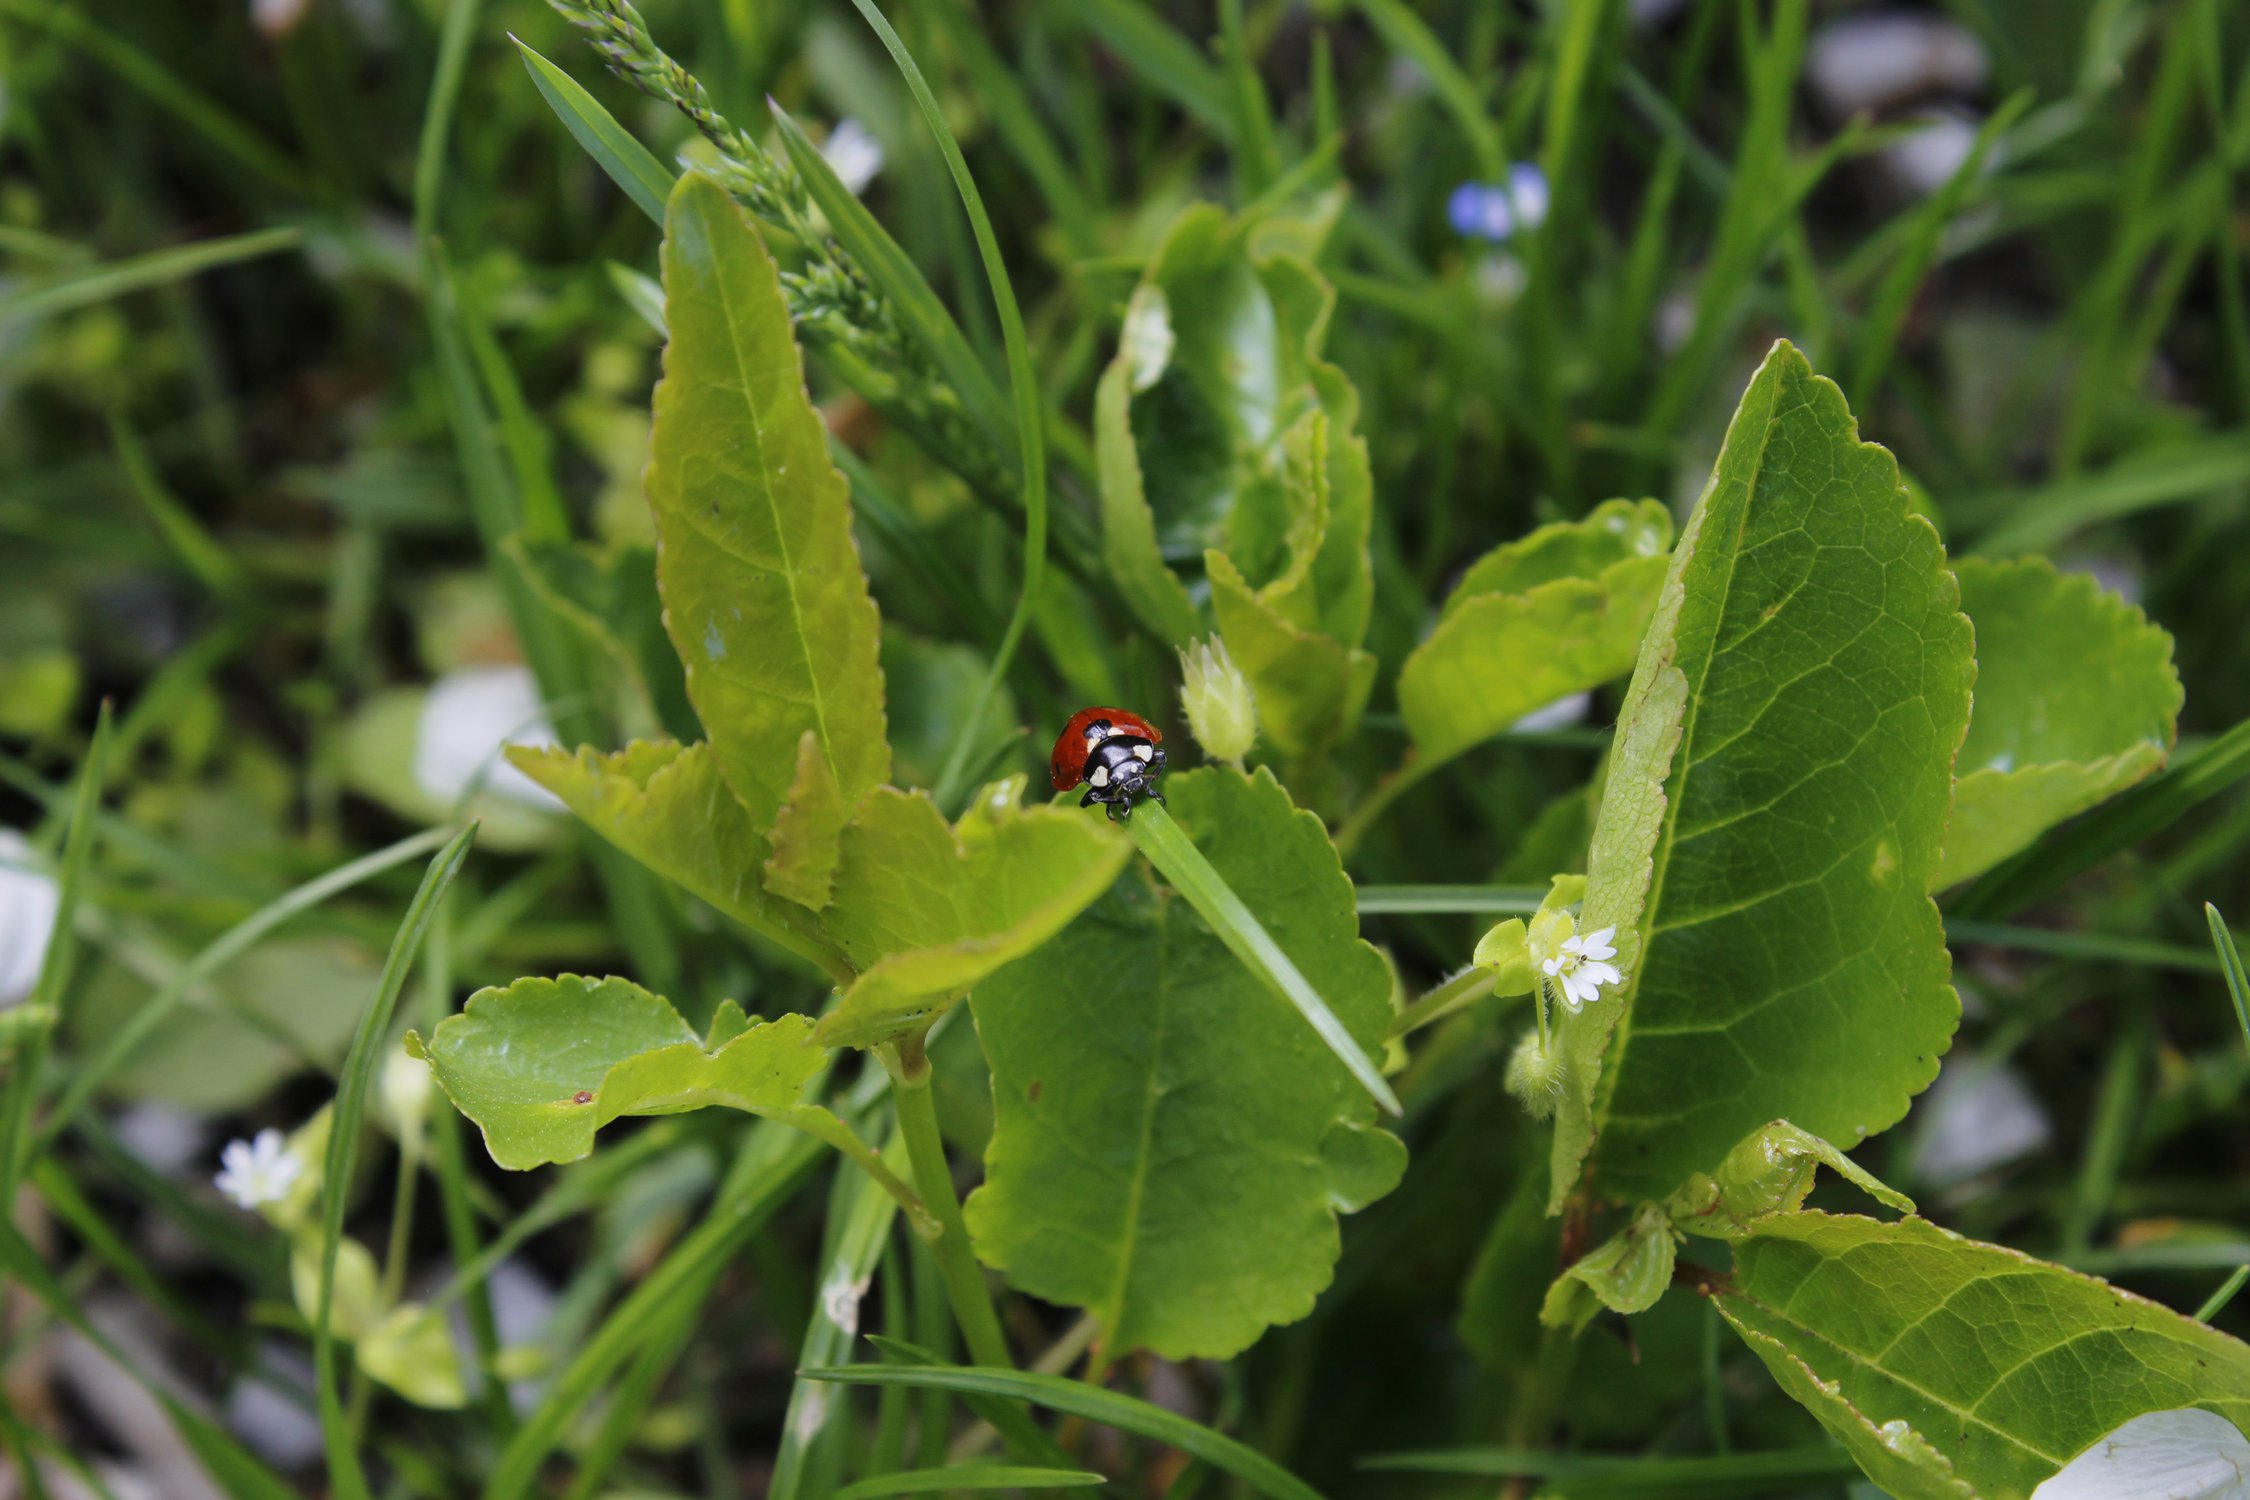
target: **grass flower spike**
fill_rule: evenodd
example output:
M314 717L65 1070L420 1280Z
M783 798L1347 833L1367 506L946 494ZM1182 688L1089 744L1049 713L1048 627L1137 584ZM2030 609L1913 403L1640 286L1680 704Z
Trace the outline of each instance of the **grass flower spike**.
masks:
M215 1186L238 1206L250 1211L283 1201L303 1169L303 1164L288 1147L282 1131L268 1126L250 1140L233 1140L221 1151L222 1169L215 1177Z

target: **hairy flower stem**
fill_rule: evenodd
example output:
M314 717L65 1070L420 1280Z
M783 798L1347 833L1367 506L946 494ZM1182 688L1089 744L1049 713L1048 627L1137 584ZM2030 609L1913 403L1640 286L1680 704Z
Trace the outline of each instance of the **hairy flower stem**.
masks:
M921 1198L940 1229L927 1243L935 1258L955 1317L975 1364L1011 1369L1013 1361L981 1268L975 1260L940 1133L931 1092L931 1070L919 1035L880 1049L881 1059L892 1077L894 1106Z

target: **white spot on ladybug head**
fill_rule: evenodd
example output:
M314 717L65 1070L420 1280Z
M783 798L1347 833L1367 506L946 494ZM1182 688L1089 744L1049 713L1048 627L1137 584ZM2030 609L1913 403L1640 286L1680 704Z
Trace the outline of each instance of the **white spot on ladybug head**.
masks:
M1097 745L1110 735L1112 727L1108 721L1098 721L1085 729L1084 738L1089 748Z
M1108 768L1104 766L1096 766L1089 777L1090 784L1097 788L1107 787L1110 779Z
M1134 747L1133 752L1136 758L1145 763L1151 761L1154 753L1152 746L1144 744Z

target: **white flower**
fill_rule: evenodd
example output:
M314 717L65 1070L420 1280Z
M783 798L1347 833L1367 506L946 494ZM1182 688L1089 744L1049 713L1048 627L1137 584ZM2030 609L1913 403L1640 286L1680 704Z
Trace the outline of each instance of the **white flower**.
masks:
M562 802L504 758L501 753L507 745L539 747L560 743L542 705L535 682L527 667L510 665L467 667L444 674L431 687L422 709L413 767L415 779L429 796L450 805L479 782L490 795L523 805L559 810Z
M0 1009L26 1000L36 986L59 912L59 888L31 845L15 830L0 828Z
M857 119L848 117L841 120L833 127L821 149L821 154L847 190L856 196L860 195L884 165L885 153L881 144Z
M240 1207L250 1211L283 1200L302 1171L302 1162L290 1151L282 1131L270 1127L260 1131L253 1140L233 1140L221 1151L222 1168L214 1180L219 1190Z
M2250 1494L2250 1441L2228 1419L2202 1409L2176 1409L2140 1414L2109 1433L2036 1488L2031 1500L2242 1500Z
M1575 935L1563 941L1558 952L1542 964L1542 972L1557 983L1566 1006L1575 1013L1582 1005L1598 998L1600 986L1620 983L1623 975L1608 960L1615 956L1616 950L1610 943L1617 929L1612 925L1584 935Z

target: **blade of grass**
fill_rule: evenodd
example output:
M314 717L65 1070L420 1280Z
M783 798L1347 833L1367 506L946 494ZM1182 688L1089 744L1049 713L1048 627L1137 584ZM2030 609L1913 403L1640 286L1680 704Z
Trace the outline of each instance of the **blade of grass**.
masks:
M1331 1009L1160 803L1149 801L1136 808L1124 826L1138 848L1190 903L1236 957L1292 1005L1382 1108L1396 1117L1403 1110L1380 1070Z
M177 1433L223 1494L246 1500L297 1500L297 1491L282 1481L223 1430L154 1381L140 1381L141 1388L161 1407ZM21 1285L53 1315L101 1351L127 1376L136 1376L136 1364L82 1311L82 1299L59 1284L14 1226L0 1222L0 1268L9 1280Z
M40 970L26 1005L50 1018L46 1025L34 1026L19 1042L0 1111L0 1204L14 1205L17 1189L37 1154L31 1124L50 1040L64 1021L63 1005L76 944L74 923L97 821L96 817L111 744L111 715L105 700L78 782L59 874L57 904Z
M1019 1460L1036 1465L1067 1466L1071 1457L1033 1421L1027 1409L1019 1403L981 1394L966 1395L962 1401L983 1420L948 1448L941 1418L945 1408L945 1391L923 1390L925 1427L922 1439L924 1467L935 1467L942 1461L968 1463L994 1435L1003 1440ZM932 1345L913 1343L873 1333L867 1338L891 1363L921 1368L952 1368L951 1361L933 1352ZM936 1257L921 1252L914 1261L932 1281L938 1278ZM941 1311L934 1323L935 1332L942 1336L952 1332ZM945 1302L941 1287L931 1285L929 1301L941 1305ZM917 1239L912 1242L917 1251L928 1252L929 1242ZM1050 1368L1040 1373L1060 1373Z
M1937 256L1947 227L1964 205L1972 188L1983 180L1985 165L1997 140L2031 104L2035 94L2028 88L2017 91L1994 112L1978 131L1969 153L1935 194L1931 195L1911 216L1904 251L1892 258L1857 332L1857 356L1848 388L1854 410L1871 410L1914 297Z
M400 993L437 908L465 860L476 831L474 824L459 831L434 857L398 931L375 992L363 1014L346 1058L335 1102L324 1167L320 1258L314 1321L315 1384L331 1488L343 1500L369 1500L370 1492L359 1460L357 1436L348 1429L337 1386L336 1341L330 1318L338 1251L353 1168L380 1046L387 1036Z
M987 707L1005 677L1043 587L1047 563L1047 480L1042 403L1018 301L986 208L940 104L911 55L873 0L852 0L855 7L878 36L909 87L939 147L968 216L1000 321L1010 380L1025 517L1023 573L1015 608L986 674L949 747L934 794L941 806L952 805L958 796L964 766Z
M425 106L413 181L413 238L418 245L436 231L438 209L442 200L451 124L465 77L469 51L482 11L482 0L451 0L445 8L437 59Z
M436 847L449 836L445 829L419 833L350 862L297 887L265 905L224 932L183 964L171 980L141 1005L128 1022L109 1036L98 1053L75 1070L43 1129L42 1144L49 1144L70 1124L92 1096L147 1037L187 996L281 925L348 889Z
M318 196L294 163L242 121L205 96L186 85L154 58L88 19L83 6L46 0L0 0L0 15L12 16L44 29L101 64L270 185L305 199Z
M657 225L662 226L665 204L677 174L658 160L569 74L511 33L510 37L541 96L574 139L614 183Z
M1226 82L1229 113L1234 122L1232 158L1234 165L1237 202L1249 202L1262 194L1280 171L1280 155L1270 102L1250 51L1242 16L1242 0L1219 0L1220 35L1217 43Z
M2250 483L2250 435L2237 431L2142 450L2094 473L2066 477L2045 485L1966 498L1946 505L1948 517L1988 519L1993 523L1979 531L1967 551L1992 556L2048 551L2084 528L2161 506L2194 501L2240 490Z
M2193 1316L2196 1322L2207 1323L2228 1305L2250 1277L2250 1263L2236 1268L2203 1304Z
M1404 0L1359 0L1358 6L1388 48L1413 63L1430 81L1440 102L1471 149L1480 178L1489 184L1503 180L1508 166L1506 146L1500 130L1486 108L1481 91L1425 23Z
M2062 1234L2064 1253L2083 1253L2092 1246L2094 1235L2109 1210L2139 1116L2143 1075L2150 1048L2149 1029L2134 1019L2122 1019L2123 1035L2110 1046L2076 1185Z
M960 3L944 3L929 11L938 19L1000 137L1034 181L1076 257L1092 256L1100 247L1097 210L1081 183L1082 173L1067 160L1016 73L991 45L976 14Z
M803 1378L872 1385L894 1385L1020 1400L1166 1444L1242 1481L1275 1500L1323 1500L1319 1492L1242 1443L1152 1403L1056 1376L985 1367L857 1366L800 1370Z
M852 194L794 118L777 103L768 101L781 144L835 237L897 311L909 334L931 356L996 454L1007 452L1013 446L1008 405L986 367L920 269L856 195Z
M427 1123L432 1145L431 1162L439 1187L442 1219L450 1257L457 1268L474 1263L480 1254L480 1236L463 1145L461 1119L455 1110L440 1105L429 1111ZM464 1309L480 1377L475 1399L491 1434L503 1439L515 1429L514 1410L497 1368L500 1345L497 1320L488 1287L481 1278L467 1285ZM442 908L425 946L422 1025L432 1029L451 1011L454 982L454 926L449 909Z
M847 1485L834 1492L834 1500L875 1500L888 1496L987 1490L1084 1487L1106 1483L1106 1476L1083 1470L1038 1468L992 1464L982 1464L910 1471L878 1476Z
M860 1303L886 1251L897 1210L896 1202L866 1174L840 1174L829 1204L829 1237L811 1319L800 1349L799 1366L821 1366L849 1362L857 1338ZM766 1500L798 1500L801 1495L819 1492L827 1486L808 1472L815 1455L850 1418L844 1403L827 1400L830 1392L800 1379L793 1385L782 1423L782 1437L776 1451ZM895 1131L881 1154L896 1173L910 1171L905 1134Z
M1206 59L1199 48L1167 23L1154 8L1138 0L1055 0L1054 9L1101 40L1122 64L1158 92L1174 101L1201 125L1227 142L1235 126L1225 84L1218 69Z
M1360 1461L1364 1470L1532 1478L1561 1482L1571 1496L1630 1496L1731 1499L1735 1497L1795 1491L1814 1483L1857 1477L1859 1470L1842 1448L1817 1447L1745 1454L1681 1458L1622 1458L1491 1448L1466 1448L1377 1455Z
M304 238L302 229L286 227L208 240L96 265L49 282L0 296L0 324L32 319L108 301L131 292L175 283L209 269L244 262L297 247Z
M2246 1047L2250 1047L2250 978L2246 978L2244 964L2228 924L2214 904L2206 903L2205 911L2219 961L2244 1037Z
M571 1422L593 1401L609 1375L665 1325L679 1305L700 1306L729 1259L768 1222L824 1151L814 1137L787 1126L761 1120L746 1133L710 1211L615 1308L579 1347L496 1459L481 1492L485 1500L517 1500L536 1491L539 1472Z
M1357 908L1361 915L1466 913L1477 914L1528 915L1537 911L1546 892L1534 887L1500 886L1396 885L1369 885L1357 887Z
M121 409L108 414L112 442L136 499L184 566L207 590L220 599L234 599L242 593L244 580L240 563L209 532L165 483L149 453Z
M1956 920L1947 923L1948 940L1983 944L2062 957L2098 959L2149 966L2207 972L2219 970L2222 964L2198 948L2103 933L2061 931L2042 928Z

